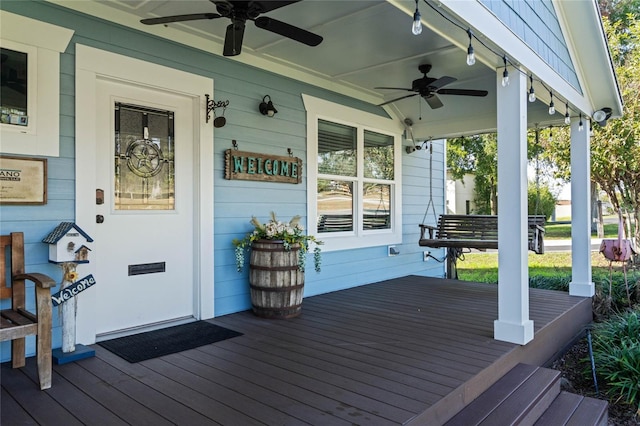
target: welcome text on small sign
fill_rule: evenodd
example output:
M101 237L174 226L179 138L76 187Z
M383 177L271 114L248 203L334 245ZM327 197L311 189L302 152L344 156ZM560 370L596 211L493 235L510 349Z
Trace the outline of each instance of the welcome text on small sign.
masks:
M94 285L96 282L92 274L90 274L56 293L52 295L52 302L53 306L57 306L61 304L75 296L81 292Z
M280 156L240 151L232 149L225 150L225 179L232 180L246 180L276 182L293 183L301 183L302 179L302 159L290 156Z

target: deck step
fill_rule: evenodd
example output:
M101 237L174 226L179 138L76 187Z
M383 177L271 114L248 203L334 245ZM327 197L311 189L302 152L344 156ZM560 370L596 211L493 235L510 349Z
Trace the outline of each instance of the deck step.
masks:
M563 391L553 402L549 408L538 420L534 426L560 425L575 426L589 425L606 426L608 422L608 404L606 401L574 394Z
M449 426L494 425L535 425L539 426L550 425L607 425L607 403L596 399L560 392L560 372L554 370L523 364L518 364L445 424Z

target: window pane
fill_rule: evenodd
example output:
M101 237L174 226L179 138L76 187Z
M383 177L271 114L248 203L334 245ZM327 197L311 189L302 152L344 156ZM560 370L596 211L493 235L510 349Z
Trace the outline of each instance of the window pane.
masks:
M318 211L317 225L319 233L353 231L353 182L331 180L319 179L317 185L318 203L317 201Z
M394 179L394 137L365 130L364 133L364 176L370 178L392 180Z
M363 227L364 230L379 229L391 229L390 204L391 201L390 196L391 186L384 184L365 183L363 186L363 212L364 210Z
M0 110L1 122L6 124L27 125L27 54L9 49L0 48L1 61L0 82Z
M318 125L318 172L322 174L329 174L341 176L356 176L356 143L357 137L356 128L335 123L319 120Z
M173 210L175 197L174 144L173 112L155 110L133 105L116 104L115 159L115 210Z

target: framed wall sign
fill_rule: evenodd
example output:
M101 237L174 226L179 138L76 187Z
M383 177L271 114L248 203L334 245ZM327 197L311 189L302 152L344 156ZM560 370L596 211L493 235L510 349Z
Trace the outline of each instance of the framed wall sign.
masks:
M8 156L0 156L0 204L33 205L42 205L47 203L47 159L41 158L18 157Z
M232 180L247 180L271 182L278 182L298 184L302 182L302 159L291 156L282 156L241 151L234 149L229 149L225 151L225 179Z

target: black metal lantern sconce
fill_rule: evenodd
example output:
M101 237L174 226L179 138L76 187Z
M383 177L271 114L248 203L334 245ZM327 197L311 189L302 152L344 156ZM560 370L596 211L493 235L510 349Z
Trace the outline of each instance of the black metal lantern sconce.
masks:
M259 110L262 115L266 115L270 117L272 117L278 112L273 104L269 95L265 95L267 96L264 96L262 101L259 106Z
M216 101L210 98L208 94L205 94L206 106L206 123L208 123L210 119L212 110L214 113L214 127L223 127L226 123L226 119L224 116L224 112L229 104L229 100L221 101ZM215 108L223 108L223 112L221 116L215 117Z

